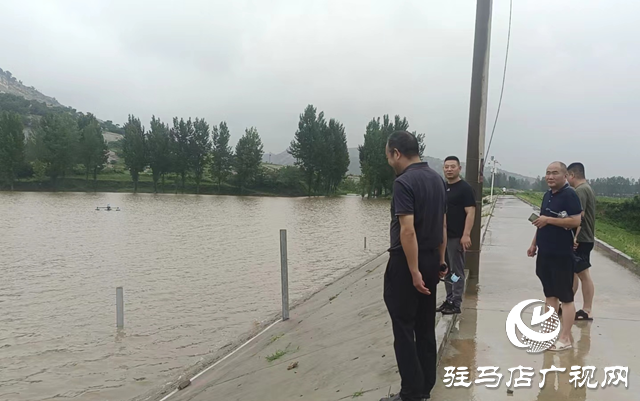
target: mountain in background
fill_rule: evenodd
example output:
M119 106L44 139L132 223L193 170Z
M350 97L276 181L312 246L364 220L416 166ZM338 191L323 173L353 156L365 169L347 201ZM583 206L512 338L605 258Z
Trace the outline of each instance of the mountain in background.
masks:
M263 156L263 162L278 165L294 165L295 159L286 151L277 154L271 153L265 153ZM361 175L359 156L358 148L348 148L350 162L347 174L352 175ZM424 161L428 162L430 167L436 171L441 175L443 175L444 160L429 156L424 157ZM507 175L507 177L511 176L517 179L524 179L530 182L534 182L535 178L524 176L519 174L497 169L497 173L503 173ZM485 166L485 177L490 174L490 170L489 166ZM465 172L465 162L462 162L462 171Z
M0 68L0 93L5 93L20 96L28 100L33 100L44 103L48 106L63 107L56 99L45 95L40 92L32 86L28 87L23 84L21 80L19 80L9 71L5 71Z

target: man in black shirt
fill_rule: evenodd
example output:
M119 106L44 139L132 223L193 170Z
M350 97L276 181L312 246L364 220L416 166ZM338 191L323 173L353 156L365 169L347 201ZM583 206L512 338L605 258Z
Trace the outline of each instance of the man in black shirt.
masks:
M460 178L461 168L459 159L455 156L450 156L445 159L444 168L444 173L447 180L447 248L448 264L452 273L459 277L458 281L453 283L445 282L445 286L447 293L447 298L437 310L445 314L457 314L462 313L460 309L464 287L465 252L471 245L471 232L474 222L476 207L473 189L468 183Z
M436 288L440 278L447 273L439 268L445 264L446 238L446 206L445 183L439 175L420 159L418 142L414 135L405 131L397 131L390 136L386 148L387 160L397 174L393 189L391 212L389 260L384 279L384 299L391 318L394 336L394 347L401 380L401 392L394 397L382 399L388 401L421 401L428 398L436 380L436 358L437 354L435 328Z

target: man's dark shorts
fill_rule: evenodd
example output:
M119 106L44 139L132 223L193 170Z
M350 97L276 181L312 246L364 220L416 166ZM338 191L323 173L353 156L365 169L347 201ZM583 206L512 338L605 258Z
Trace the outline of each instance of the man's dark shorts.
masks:
M580 242L575 252L576 257L575 272L579 273L591 267L590 258L590 254L594 247L594 242Z
M539 278L542 284L545 297L550 298L557 298L563 303L570 303L574 301L573 287L574 271L575 261L573 255L569 254L565 255L544 255L538 254L536 262L536 274Z

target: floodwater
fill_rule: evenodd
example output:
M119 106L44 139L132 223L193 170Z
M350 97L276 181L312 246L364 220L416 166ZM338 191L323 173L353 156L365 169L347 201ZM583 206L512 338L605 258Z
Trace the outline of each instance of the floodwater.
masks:
M158 387L263 321L276 315L281 308L279 229L288 229L289 284L292 303L331 282L362 262L385 250L388 244L388 202L349 197L333 198L272 198L181 195L50 193L0 193L0 400L127 400ZM125 329L116 330L115 287L124 286ZM95 211L96 207L109 205L122 211Z

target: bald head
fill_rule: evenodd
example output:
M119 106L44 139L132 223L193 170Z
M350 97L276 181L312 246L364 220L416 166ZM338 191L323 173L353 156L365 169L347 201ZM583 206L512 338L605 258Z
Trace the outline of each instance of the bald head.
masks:
M547 169L545 178L550 189L554 190L558 190L566 184L568 174L567 167L563 162L557 161L550 164Z
M550 164L548 168L549 169L554 168L552 169L558 170L565 174L568 174L568 170L566 164L562 162L558 161L555 161Z

